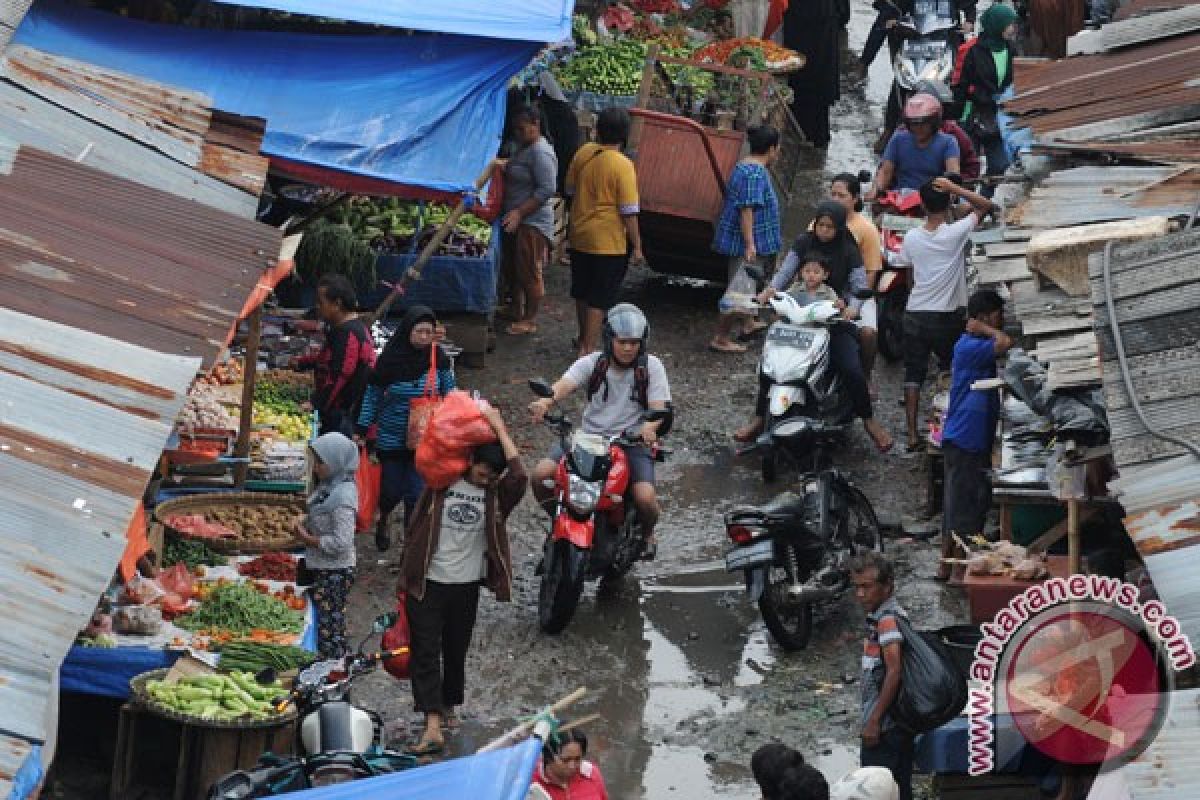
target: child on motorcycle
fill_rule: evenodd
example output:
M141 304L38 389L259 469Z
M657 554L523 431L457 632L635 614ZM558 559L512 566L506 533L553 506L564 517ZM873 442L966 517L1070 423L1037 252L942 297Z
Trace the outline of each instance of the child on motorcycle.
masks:
M787 291L801 306L823 301L830 301L841 307L846 306L834 290L826 284L830 273L830 266L827 258L817 253L808 253L800 270L801 280L793 284Z
M587 433L614 436L639 427L644 445L654 445L659 429L668 421L642 422L643 412L648 409L667 409L671 396L665 368L657 357L647 353L648 322L640 309L628 302L613 307L606 316L603 329L603 351L579 358L553 385L553 396L533 401L529 407L534 423L541 422L550 408L582 386L588 391L588 401L582 417L582 430ZM656 493L654 459L648 447L623 447L628 460L633 498L642 526L643 545L642 560L652 560L656 553L655 525L661 513ZM554 490L546 488L544 482L554 477L561 453L556 445L549 457L536 464L533 473L533 493L544 508L553 501Z

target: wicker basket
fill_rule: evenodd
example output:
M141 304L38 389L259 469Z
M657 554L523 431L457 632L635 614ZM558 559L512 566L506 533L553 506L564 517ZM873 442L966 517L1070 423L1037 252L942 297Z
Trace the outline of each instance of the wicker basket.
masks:
M293 509L300 515L304 510L303 501L295 497L270 493L235 492L231 493L207 494L170 500L156 506L154 516L167 530L182 538L203 541L214 551L226 555L253 554L294 549L301 545L290 536L267 540L221 539L194 536L174 528L165 520L172 515L205 515L212 510L237 506L279 506Z
M297 715L295 704L290 704L285 712L265 718L254 718L250 717L225 720L205 719L180 712L162 705L150 695L145 686L150 680L162 680L170 670L162 668L140 674L130 680L130 698L138 706L170 720L191 725L215 728L244 730L248 729L276 727L294 720Z

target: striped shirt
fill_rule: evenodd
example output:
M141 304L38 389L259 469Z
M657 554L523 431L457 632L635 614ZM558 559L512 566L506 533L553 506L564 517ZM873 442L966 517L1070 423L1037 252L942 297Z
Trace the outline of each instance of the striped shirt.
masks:
M378 451L397 451L406 449L409 409L410 401L424 395L428 376L427 372L415 380L394 382L385 388L373 383L369 385L365 393L358 421L359 434L365 433L370 426L376 425L378 430L376 444ZM443 397L457 386L452 368L438 369L436 394Z
M907 618L907 613L892 596L885 600L876 611L866 615L866 625L867 631L862 659L862 677L861 681L862 697L862 724L866 724L878 702L886 671L885 665L882 655L882 647L894 643L903 643L903 637L895 620L895 615L901 615ZM881 722L881 730L887 730L895 725L889 713L885 713Z

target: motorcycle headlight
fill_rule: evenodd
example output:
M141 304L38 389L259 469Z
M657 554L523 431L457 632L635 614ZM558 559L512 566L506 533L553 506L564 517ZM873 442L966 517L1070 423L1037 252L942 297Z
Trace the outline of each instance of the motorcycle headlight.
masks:
M896 81L902 88L909 89L913 89L918 82L918 78L912 61L902 56L897 56L894 63L894 72Z
M567 505L575 512L579 514L588 514L594 510L599 500L603 485L598 481L587 481L577 475L571 474L569 478Z
M939 59L929 62L922 70L917 79L918 83L926 81L933 82L937 81L944 82L948 79L952 72L953 68L953 56L951 51L947 50Z

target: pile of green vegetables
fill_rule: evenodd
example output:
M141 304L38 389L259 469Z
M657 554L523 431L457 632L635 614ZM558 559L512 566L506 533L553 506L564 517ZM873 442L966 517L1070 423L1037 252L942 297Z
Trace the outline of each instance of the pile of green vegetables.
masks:
M628 38L581 47L570 60L555 69L555 76L564 89L587 91L605 95L628 96L638 94L647 52L646 43L633 39ZM712 87L712 73L707 70L664 63L663 68L677 87L690 87L697 96L702 96ZM677 58L688 58L692 49L685 47L659 49L662 55Z
M450 207L432 202L422 207L419 203L392 198L355 196L330 211L329 218L333 223L347 226L360 242L379 254L407 253L412 249L415 241L418 249L431 238L436 230L450 216ZM448 238L438 250L437 255L475 255L477 251L486 251L491 239L492 229L489 223L471 214L463 214Z
M213 551L205 542L193 539L187 539L172 535L168 535L165 542L162 563L163 567L170 567L180 563L184 564L191 570L198 566L220 566L227 563L226 557Z
M307 666L316 660L316 654L304 648L260 642L240 641L231 641L221 646L219 666L224 671L239 671L256 673L269 668L282 672Z
M375 252L357 236L350 225L331 222L325 219L318 219L305 229L304 235L295 257L297 275L308 283L314 284L325 274L342 274L357 286L372 287L376 284Z
M301 413L301 404L309 400L311 391L308 387L301 384L281 384L272 382L268 380L259 380L256 384L254 390L254 407L282 413Z
M162 680L150 680L145 685L145 690L156 703L174 712L207 720L227 721L242 718L265 719L278 714L272 703L286 693L286 689L281 683L259 684L250 673L238 671L223 675L199 675L184 677L170 684Z
M214 589L195 611L177 618L174 622L178 627L191 631L218 629L231 632L237 635L246 635L256 629L261 629L300 634L304 625L304 613L289 608L282 600L260 592L248 585L237 583L221 584Z

